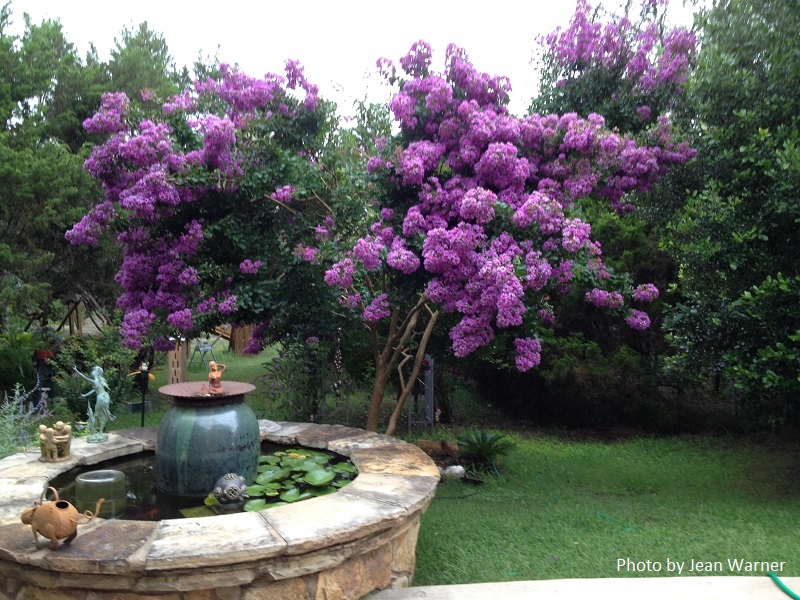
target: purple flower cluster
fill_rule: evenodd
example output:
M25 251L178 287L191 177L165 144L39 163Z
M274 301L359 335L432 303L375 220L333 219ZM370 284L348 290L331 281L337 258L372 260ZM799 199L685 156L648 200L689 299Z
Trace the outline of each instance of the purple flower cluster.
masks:
M183 308L168 315L167 320L168 323L183 332L189 332L194 326L191 309L187 308Z
M633 293L633 298L635 301L646 302L650 302L658 298L659 294L658 288L655 285L647 283L649 284L642 284L635 289Z
M514 342L516 353L516 366L519 371L523 372L535 367L541 363L541 343L538 339L532 338L517 338Z
M318 248L308 247L303 244L299 244L295 247L294 254L302 260L311 263L316 263L319 250Z
M583 248L590 241L589 236L591 229L591 224L582 222L579 218L573 219L566 219L562 231L562 247L569 252L577 252Z
M632 309L630 315L625 320L630 328L641 331L647 329L651 323L649 316L644 312L636 309Z
M285 185L275 190L270 196L273 199L285 204L289 204L292 200L295 190L293 186L289 185Z
M326 283L331 286L336 286L344 288L349 288L353 283L353 278L355 270L355 266L353 262L350 258L346 258L334 264L331 268L326 271L324 278Z
M249 259L245 259L240 263L239 268L241 273L246 274L257 274L262 264L260 260L252 261Z
M375 297L365 308L363 314L364 320L369 323L375 323L390 315L389 305L387 297L387 294L383 293Z
M91 117L87 118L82 124L88 133L103 134L116 134L128 131L129 128L124 119L127 116L130 100L124 92L117 93L106 93L102 94L101 105L97 112Z
M393 240L391 248L386 257L386 261L387 265L408 275L418 270L420 266L420 259L414 253L407 249L405 239L398 237Z
M96 246L99 240L116 215L116 211L112 202L108 201L104 201L94 207L72 228L66 232L65 238L72 244L84 244L92 246Z
M585 294L586 301L598 307L607 308L618 308L624 306L624 299L621 293L615 291L609 292L605 290L601 290L597 288L594 288Z
M243 354L250 355L258 355L263 349L266 341L269 325L269 323L262 323L257 324L252 331L247 346L242 350Z

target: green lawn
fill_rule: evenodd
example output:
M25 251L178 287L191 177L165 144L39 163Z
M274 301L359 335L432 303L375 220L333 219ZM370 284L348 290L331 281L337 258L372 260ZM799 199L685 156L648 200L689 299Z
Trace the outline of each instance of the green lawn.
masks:
M728 559L786 562L780 575L800 576L800 549L797 544L800 519L800 490L797 485L800 461L799 448L784 448L708 438L635 439L608 444L588 441L569 441L545 435L516 435L517 448L503 461L502 478L489 478L480 486L451 481L441 485L427 513L422 518L415 585L425 585L535 579L667 575L667 559L684 563L684 576L692 560L722 564L723 570L712 574L730 575ZM651 561L651 571L627 570L627 559L647 569L646 561ZM618 559L626 561L618 571Z

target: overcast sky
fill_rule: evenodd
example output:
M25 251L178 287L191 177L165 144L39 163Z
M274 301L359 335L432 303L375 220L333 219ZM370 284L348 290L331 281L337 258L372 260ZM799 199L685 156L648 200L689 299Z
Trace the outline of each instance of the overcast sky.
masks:
M105 60L124 26L133 29L146 20L151 30L162 33L178 66L191 66L201 51L206 55L218 54L221 62L236 63L249 75L259 77L268 72L282 73L286 58L300 59L308 79L319 86L323 96L336 101L345 115L353 100L369 94L371 100L381 101L389 95L375 74L375 60L384 56L396 62L420 38L433 45L435 66L441 67L445 49L451 41L465 49L476 68L494 75L507 75L512 83L511 110L518 115L524 112L535 90L536 74L530 59L534 56L536 36L567 24L575 6L574 0L498 0L477 2L473 0L406 0L397 3L378 0L223 1L121 0L11 0L13 33L22 33L23 13L28 13L36 24L47 18L60 20L68 40L84 55L91 41Z
M83 55L93 41L104 60L123 27L135 28L145 20L151 29L162 33L178 66L193 64L200 51L211 56L217 52L222 62L237 63L251 76L262 76L267 72L282 72L286 58L299 59L305 66L306 76L320 87L322 94L344 106L370 92L372 98L385 97L374 68L377 59L384 56L396 62L416 40L423 39L433 45L435 65L441 66L446 46L452 42L464 48L478 70L510 77L512 85L512 112L523 113L535 89L535 72L530 62L535 46L535 36L567 24L575 6L572 0L497 0L489 2L426 0L405 0L399 3L376 0L233 1L107 0L11 0L13 32L21 33L23 13L28 13L36 24L47 18L61 20L66 36Z

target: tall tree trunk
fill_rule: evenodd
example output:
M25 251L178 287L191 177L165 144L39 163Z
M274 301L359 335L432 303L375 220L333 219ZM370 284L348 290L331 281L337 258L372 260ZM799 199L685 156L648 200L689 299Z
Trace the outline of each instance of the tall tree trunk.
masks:
M385 391L386 384L388 379L386 365L382 362L378 362L375 366L375 378L372 392L370 400L370 404L366 428L367 431L377 432L379 423L380 410Z
M424 296L420 296L416 305L412 308L401 322L398 309L393 310L385 342L382 348L377 329L378 323L369 324L371 345L375 367L375 379L372 392L366 430L371 431L377 431L380 415L380 411L387 382L393 370L399 363L414 334L421 310L428 307Z
M402 371L400 373L401 393L398 399L389 421L386 432L387 435L393 435L400 415L406 400L413 388L418 376L424 357L428 341L436 321L439 315L439 311L434 311L431 315L419 345L417 349L413 368L408 380L403 382Z

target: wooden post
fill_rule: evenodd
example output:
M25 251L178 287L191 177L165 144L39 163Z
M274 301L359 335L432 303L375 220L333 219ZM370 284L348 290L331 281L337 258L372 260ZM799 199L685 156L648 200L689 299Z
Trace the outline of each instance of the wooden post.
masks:
M82 325L82 320L80 307L81 303L80 299L76 300L72 300L68 302L69 310L68 316L69 320L69 329L70 335L76 335L81 337L83 336Z
M174 349L168 353L169 377L169 384L187 382L187 368L189 343L185 339L176 340Z
M247 325L232 325L229 348L235 355L241 355L244 348L248 347L247 346L254 327L254 325L249 324Z

